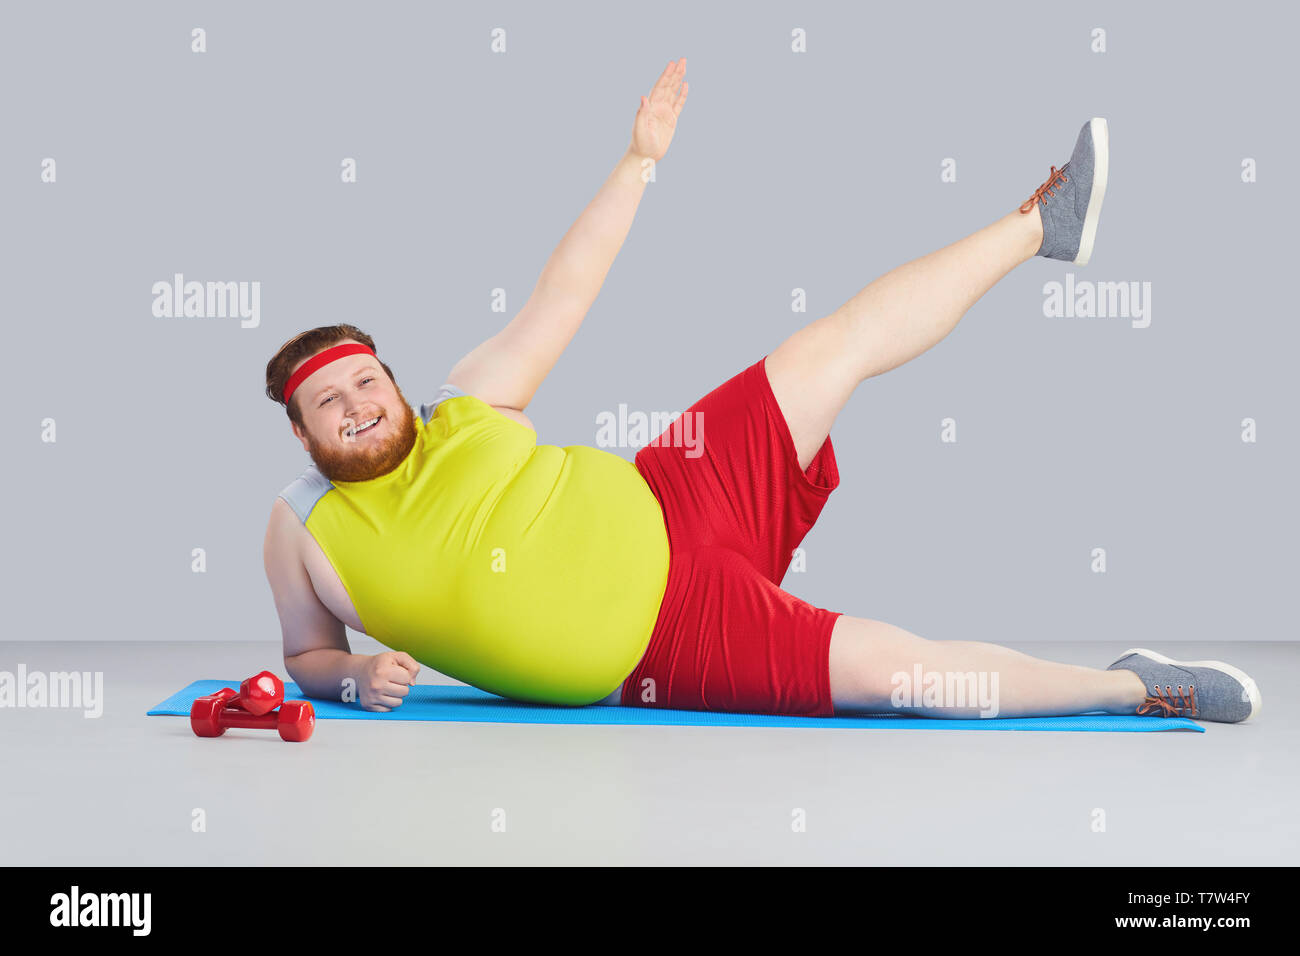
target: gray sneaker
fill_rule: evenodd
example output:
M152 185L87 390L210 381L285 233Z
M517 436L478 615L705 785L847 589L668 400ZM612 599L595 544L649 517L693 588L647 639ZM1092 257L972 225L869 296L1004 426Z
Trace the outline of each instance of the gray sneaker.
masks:
M1219 661L1176 661L1148 649L1129 649L1107 670L1128 669L1137 674L1148 690L1148 697L1135 713L1162 717L1179 716L1218 722L1240 722L1258 715L1263 700L1255 682L1241 670Z
M1081 128L1071 159L1059 170L1052 165L1050 176L1020 208L1021 214L1030 214L1038 203L1043 227L1043 241L1036 255L1086 265L1092 254L1098 223L1108 179L1108 127L1105 118L1093 118Z

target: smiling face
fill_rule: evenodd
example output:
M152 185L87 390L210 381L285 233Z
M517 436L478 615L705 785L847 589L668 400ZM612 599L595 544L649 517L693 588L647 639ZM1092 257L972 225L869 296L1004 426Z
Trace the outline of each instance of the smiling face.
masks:
M330 481L363 481L382 476L393 470L409 455L417 436L413 411L396 384L387 375L374 355L359 353L342 357L317 369L300 384L290 400L298 403L305 427L291 426L319 471ZM295 366L291 373L308 360L310 356Z

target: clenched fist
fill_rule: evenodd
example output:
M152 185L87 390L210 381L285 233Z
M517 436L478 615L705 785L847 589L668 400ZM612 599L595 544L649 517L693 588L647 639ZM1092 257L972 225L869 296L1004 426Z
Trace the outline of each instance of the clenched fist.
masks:
M401 651L384 651L369 658L360 675L358 691L359 702L364 710L386 712L401 705L418 673L419 665L409 654Z

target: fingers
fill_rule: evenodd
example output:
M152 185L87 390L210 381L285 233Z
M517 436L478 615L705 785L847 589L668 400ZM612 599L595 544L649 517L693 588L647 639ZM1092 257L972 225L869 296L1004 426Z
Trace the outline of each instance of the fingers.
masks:
M372 671L368 689L369 703L366 708L385 711L401 705L404 698L409 694L420 666L407 652L397 651L388 651L377 655L376 667Z
M388 710L401 706L410 689L405 684L389 681L370 688L369 701L364 706L368 709L381 709Z
M410 673L410 683L414 683L419 670L419 664L410 655L405 652L397 652L396 662Z
M684 82L680 93L673 107L675 117L680 114L688 94L689 84Z
M650 101L655 102L665 101L669 103L673 102L677 94L677 89L685 70L685 57L677 61L670 62L656 83L650 95Z
M403 699L409 691L407 687L400 685L390 684L386 690L378 694L374 698L373 703L386 706L388 708L395 708L401 706Z
M650 99L652 102L663 97L666 93L671 76L675 73L676 66L674 62L670 62L658 79L652 88Z
M413 683L419 669L419 664L408 653L401 651L387 651L378 655L378 664L374 673L382 679L394 681L401 683Z
M378 679L372 686L372 693L379 695L397 695L403 698L408 694L411 686L407 679L407 672L399 667L377 675Z

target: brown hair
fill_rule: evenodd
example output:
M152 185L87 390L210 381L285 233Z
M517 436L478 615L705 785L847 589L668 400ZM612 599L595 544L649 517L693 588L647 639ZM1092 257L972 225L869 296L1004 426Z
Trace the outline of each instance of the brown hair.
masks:
M355 340L375 351L374 341L370 336L350 324L338 324L313 329L303 332L284 343L268 363L266 369L266 395L278 404L284 405L283 390L294 368L304 360L324 349L348 340ZM289 419L300 427L304 427L298 394L294 393L286 409ZM380 365L391 380L396 381L388 364L381 361Z

